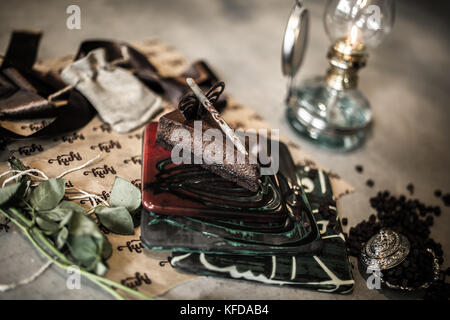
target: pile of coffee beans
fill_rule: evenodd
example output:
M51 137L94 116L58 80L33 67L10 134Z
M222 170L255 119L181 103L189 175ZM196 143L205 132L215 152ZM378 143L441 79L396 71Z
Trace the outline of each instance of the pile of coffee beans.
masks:
M370 206L377 211L366 220L351 228L347 237L350 255L358 257L363 244L383 228L390 229L402 234L408 238L411 246L410 254L401 264L383 273L383 279L394 285L417 288L426 282L431 282L434 276L433 269L433 256L425 250L430 247L434 252L439 264L443 264L443 251L441 245L430 238L430 228L434 222L434 218L441 215L441 208L437 206L428 206L416 199L408 199L403 195L398 197L391 195L389 191L382 191L370 200ZM427 290L426 298L439 299L449 299L449 284L445 284L445 277L439 281ZM408 190L412 195L414 188L409 186ZM442 273L447 274L448 270Z

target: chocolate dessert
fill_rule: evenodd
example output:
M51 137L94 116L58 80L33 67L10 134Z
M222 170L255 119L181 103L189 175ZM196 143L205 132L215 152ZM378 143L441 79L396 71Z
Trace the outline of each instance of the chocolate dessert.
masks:
M208 170L249 190L253 191L257 191L259 187L259 166L256 164L251 164L249 161L249 155L246 156L244 164L226 164L225 159L226 155L224 151L223 156L223 164L205 164L213 162L213 159L209 159L209 154L203 153L203 164L200 165ZM191 134L190 145L184 146L185 150L194 150L194 141L193 137L194 133L194 120L186 120L179 110L175 110L162 116L158 124L157 137L157 144L163 147L163 148L171 150L176 144L183 143L179 141L171 139L174 130L182 128L187 130ZM209 129L214 128L206 121L202 121L202 133ZM202 140L202 147L203 150L213 142ZM225 136L223 140L223 146L227 145ZM236 154L240 151L234 150L236 159Z
M197 99L199 93L186 95L180 100L179 109L166 114L160 118L157 131L157 143L164 148L170 150L176 145L184 150L190 150L196 163L201 163L202 167L210 171L251 191L255 192L259 189L260 173L258 164L252 161L248 151L229 130L231 130L212 105L218 98L224 87L223 83L218 83L203 97L206 101L202 101L202 96ZM217 141L210 139L202 139L201 143L202 151L207 149L212 152L202 152L198 154L194 152L194 129L195 121L201 121L202 136L209 129L219 129L223 135L222 141ZM188 142L179 139L174 134L174 130L185 129L190 134L190 138ZM226 160L227 148L234 145L236 148L233 147L234 160L241 158L245 160L240 162L235 161L231 162ZM222 155L222 159L216 159L217 152ZM227 144L227 139L231 140Z

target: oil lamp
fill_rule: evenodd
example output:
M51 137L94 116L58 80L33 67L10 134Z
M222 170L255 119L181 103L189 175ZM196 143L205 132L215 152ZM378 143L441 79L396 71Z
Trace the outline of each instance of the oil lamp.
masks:
M363 141L372 119L372 114L369 102L363 94L357 89L358 73L359 69L365 66L368 58L367 49L378 45L391 30L394 22L395 4L394 0L328 0L326 6L324 17L324 24L326 32L333 43L329 50L327 57L330 65L325 77L317 77L298 84L294 81L290 81L287 99L287 117L289 122L296 131L322 145L336 149L347 150L355 148ZM286 32L283 47L286 42Z

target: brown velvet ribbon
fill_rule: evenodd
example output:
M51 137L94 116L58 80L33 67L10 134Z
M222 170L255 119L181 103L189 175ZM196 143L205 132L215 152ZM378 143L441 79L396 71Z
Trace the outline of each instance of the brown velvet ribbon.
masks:
M12 35L7 51L0 69L0 120L19 120L35 118L56 118L52 123L40 130L26 137L14 133L0 126L0 150L3 139L17 139L47 137L76 130L88 123L95 114L95 110L87 100L77 90L73 89L67 94L68 103L61 107L56 107L48 101L48 96L62 89L67 86L56 72L43 73L33 69L37 54L41 33L26 31L14 31ZM89 51L100 47L106 49L107 61L125 60L119 66L128 69L153 91L175 105L188 88L185 82L186 77L191 77L204 89L208 88L218 81L217 77L204 61L195 62L185 73L177 77L162 77L144 55L126 43L122 42L101 40L89 40L81 43L80 47L76 55L75 60L86 56ZM222 97L217 103L217 108L221 111L226 105L226 98ZM128 59L122 56L122 46L127 48Z

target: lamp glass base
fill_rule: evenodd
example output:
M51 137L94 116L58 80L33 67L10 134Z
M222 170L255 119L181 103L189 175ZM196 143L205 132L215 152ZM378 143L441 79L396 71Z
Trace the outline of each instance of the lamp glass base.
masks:
M320 77L306 81L299 86L294 86L290 91L290 95L287 100L287 117L290 124L296 131L323 146L335 149L348 150L358 147L363 141L365 137L365 132L371 121L372 116L369 102L360 91L356 89L342 90L336 90L328 86L324 78Z

